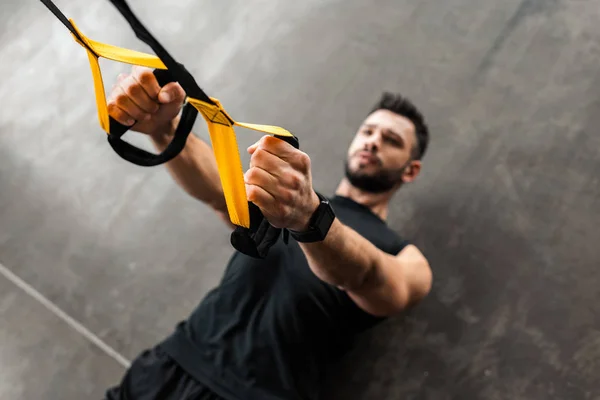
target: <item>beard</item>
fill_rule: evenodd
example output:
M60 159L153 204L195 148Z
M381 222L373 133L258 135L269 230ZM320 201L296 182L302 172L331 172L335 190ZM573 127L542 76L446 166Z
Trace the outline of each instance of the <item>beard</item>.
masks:
M365 192L377 194L378 193L383 193L391 190L395 187L401 185L402 181L402 175L405 169L405 167L393 170L382 170L374 174L367 174L360 171L351 171L349 167L349 163L346 159L345 166L345 176L353 186Z

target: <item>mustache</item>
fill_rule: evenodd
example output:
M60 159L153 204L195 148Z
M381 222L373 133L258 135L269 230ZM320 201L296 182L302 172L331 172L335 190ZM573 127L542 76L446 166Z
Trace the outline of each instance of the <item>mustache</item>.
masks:
M375 151L364 148L365 149L360 149L355 151L352 155L352 157L356 157L359 153L369 153L370 156L376 159L378 165L380 166L383 164L382 161L378 156Z

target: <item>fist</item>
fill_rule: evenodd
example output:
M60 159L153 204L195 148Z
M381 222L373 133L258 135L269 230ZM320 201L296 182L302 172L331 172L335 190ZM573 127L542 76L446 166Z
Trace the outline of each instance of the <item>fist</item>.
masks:
M109 115L122 124L131 127L132 130L152 135L170 130L183 104L186 95L182 87L176 82L172 82L161 88L151 69L139 66L133 66L130 74L119 74L116 84L112 88L107 105Z
M267 135L247 149L251 156L250 167L245 174L246 191L248 200L259 207L270 224L277 228L286 228L297 231L307 230L310 218L319 205L319 199L312 187L311 164L308 155L280 139Z

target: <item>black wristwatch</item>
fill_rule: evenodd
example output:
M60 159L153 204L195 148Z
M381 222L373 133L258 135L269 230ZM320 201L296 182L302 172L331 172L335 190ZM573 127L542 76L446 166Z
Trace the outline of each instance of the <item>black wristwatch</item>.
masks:
M324 240L335 218L335 214L327 198L326 198L318 193L316 193L320 200L320 203L318 207L311 217L308 229L301 232L290 230L289 231L291 235L296 241L305 243L321 241Z

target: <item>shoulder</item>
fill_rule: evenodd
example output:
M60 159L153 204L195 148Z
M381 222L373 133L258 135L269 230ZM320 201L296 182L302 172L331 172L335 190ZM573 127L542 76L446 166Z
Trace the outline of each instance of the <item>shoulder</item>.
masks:
M387 223L365 206L359 204L348 198L337 196L333 196L328 199L338 219L345 225L351 228L384 252L394 255L398 253L404 248L411 243L390 227Z

